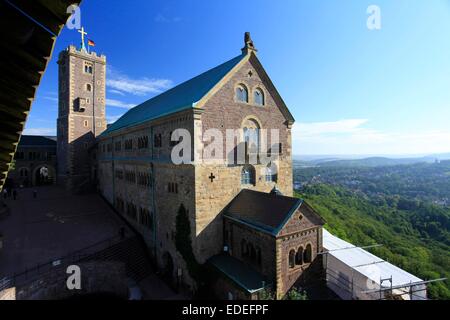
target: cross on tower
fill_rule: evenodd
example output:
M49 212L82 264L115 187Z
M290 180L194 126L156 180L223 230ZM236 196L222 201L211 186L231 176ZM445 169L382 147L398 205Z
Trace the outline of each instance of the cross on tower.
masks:
M216 178L213 174L212 172L209 178L211 181L212 182L214 182L215 177Z
M86 51L85 42L85 37L87 34L87 32L85 32L84 27L80 27L82 28L77 31L81 34L81 49L85 51Z

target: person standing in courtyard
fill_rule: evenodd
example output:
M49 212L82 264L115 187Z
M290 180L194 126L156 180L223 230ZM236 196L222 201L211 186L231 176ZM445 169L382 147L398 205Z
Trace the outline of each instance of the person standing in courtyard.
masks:
M13 200L16 200L17 196L17 191L15 188L12 193L13 195Z
M33 190L33 198L36 199L37 197L37 190Z

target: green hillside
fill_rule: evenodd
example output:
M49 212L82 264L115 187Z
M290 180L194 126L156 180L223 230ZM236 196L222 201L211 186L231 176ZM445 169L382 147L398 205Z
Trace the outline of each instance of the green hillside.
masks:
M296 195L305 199L327 222L326 229L341 238L357 245L383 244L383 246L371 249L372 253L423 279L433 279L443 277L450 277L450 235L448 231L450 223L450 213L447 209L427 203L416 202L414 206L409 207L388 201L381 205L372 203L366 198L346 188L324 184L307 185L302 189L302 193ZM430 284L428 292L430 299L450 299L450 281Z

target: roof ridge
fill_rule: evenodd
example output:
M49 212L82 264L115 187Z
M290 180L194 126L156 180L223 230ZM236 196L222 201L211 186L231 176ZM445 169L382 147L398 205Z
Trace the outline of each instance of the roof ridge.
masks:
M234 67L247 56L243 54L241 54L221 64L216 66L157 95L130 109L107 129L101 135L105 135L111 132L144 122L156 119L166 115L175 113L186 109L193 108L195 104L208 94Z

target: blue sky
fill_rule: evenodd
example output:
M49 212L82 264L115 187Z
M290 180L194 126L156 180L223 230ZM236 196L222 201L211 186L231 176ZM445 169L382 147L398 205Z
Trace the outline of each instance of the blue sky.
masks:
M446 0L341 0L286 0L208 1L204 0L176 1L166 0L160 1L137 0L129 1L84 0L81 6L82 24L96 44L95 51L106 54L108 62L107 115L111 122L130 108L165 90L239 54L243 43L243 32L250 31L259 53L259 57L297 121L293 129L294 154L302 155L321 154L420 154L450 152L450 1ZM26 134L54 134L57 114L57 53L71 44L78 44L80 40L78 32L64 28L57 41L53 57L44 76L26 126ZM369 16L366 11L369 5L378 5L381 11L381 30L369 30L365 24Z

